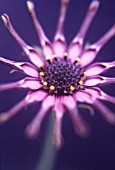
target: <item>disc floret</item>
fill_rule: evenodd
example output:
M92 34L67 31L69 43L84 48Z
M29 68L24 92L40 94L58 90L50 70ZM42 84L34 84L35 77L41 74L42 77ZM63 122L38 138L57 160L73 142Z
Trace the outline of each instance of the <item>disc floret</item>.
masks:
M83 83L84 82L80 79L87 74L85 73L87 72L82 73L80 66L78 63L80 60L78 57L76 60L77 62L72 63L71 61L67 59L67 55L69 55L65 52L63 56L65 57L62 59L58 59L60 58L55 55L53 55L53 57L52 62L49 57L46 57L46 63L42 69L38 70L39 72L40 78L40 82L41 82L43 86L42 88L49 93L57 96L70 95L77 91L82 89ZM46 87L47 85L47 89Z

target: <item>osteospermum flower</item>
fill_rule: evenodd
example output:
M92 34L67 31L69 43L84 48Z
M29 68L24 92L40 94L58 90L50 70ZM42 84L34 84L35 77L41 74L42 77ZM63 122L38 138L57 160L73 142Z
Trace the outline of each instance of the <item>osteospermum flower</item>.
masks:
M107 43L109 39L115 35L115 25L103 36L95 43L90 45L84 49L84 38L89 27L96 13L99 6L99 1L93 0L90 5L85 18L79 32L74 38L68 47L67 46L65 38L63 32L64 21L69 0L61 0L61 7L59 19L56 33L52 44L48 38L47 38L39 22L36 17L34 9L34 5L32 1L27 1L27 6L35 27L40 40L41 45L43 54L38 51L34 48L26 44L20 37L16 32L13 27L7 14L2 14L2 19L6 27L10 33L16 40L22 48L26 55L30 60L32 64L28 62L17 62L13 61L0 57L0 63L4 64L9 65L15 69L27 75L27 77L23 79L16 82L5 84L0 84L0 91L6 90L10 90L15 88L30 89L26 97L6 112L0 114L0 122L5 122L11 118L24 107L34 103L42 101L41 107L33 120L29 124L26 129L27 134L31 137L36 136L39 132L42 121L49 110L53 109L55 117L54 130L53 140L56 147L61 147L62 138L61 131L62 119L66 110L69 111L70 116L74 126L75 131L78 135L82 136L86 136L90 131L88 124L83 120L78 110L77 106L77 102L89 104L97 108L100 112L103 117L111 124L115 124L115 114L106 107L101 101L102 100L108 101L115 104L115 98L109 95L102 91L99 87L111 83L115 83L115 78L105 77L98 75L102 73L115 66L115 61L109 62L97 62L89 65L96 57L101 48Z

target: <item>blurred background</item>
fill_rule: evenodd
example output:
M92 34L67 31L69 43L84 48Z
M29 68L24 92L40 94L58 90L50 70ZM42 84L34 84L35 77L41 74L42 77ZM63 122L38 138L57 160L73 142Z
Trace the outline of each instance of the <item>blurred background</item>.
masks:
M109 125L101 116L97 110L95 110L95 115L91 117L88 110L80 109L82 117L90 124L92 131L91 135L87 138L83 139L78 137L74 132L71 121L67 113L65 116L63 122L62 132L64 137L64 147L60 150L58 152L57 158L53 170L115 170L115 126ZM48 125L49 114L45 119L42 125L41 132L38 138L34 140L30 140L24 135L24 130L27 125L36 114L39 108L39 104L29 107L25 110L23 110L12 119L6 123L0 126L0 148L1 170L34 170L37 161L40 160ZM39 45L39 40L33 26L26 7L26 0L3 0L5 1L0 0L0 16L4 13L8 14L14 27L24 40L30 45ZM91 25L86 37L86 42L95 42L100 37L112 26L115 21L115 2L112 0L107 1L105 0L100 0L101 4L98 12ZM57 23L59 14L60 4L60 0L32 0L35 4L38 18L45 31L47 36L52 40L55 33ZM79 29L91 1L89 0L70 0L70 4L67 13L65 24L65 34L68 44ZM24 55L20 47L10 35L4 26L2 20L0 20L0 56L17 61L29 61ZM27 91L23 90L11 90L13 91L0 92L0 112L6 111L6 110L19 101L26 95ZM107 62L115 60L115 38L113 38L103 47L95 61L105 61ZM10 74L11 68L0 64L0 83L12 82L22 78L25 76L18 73L14 73ZM102 88L103 90L108 93L115 96L115 86L111 85ZM112 70L105 74L107 76L115 76L115 69L110 69ZM106 105L115 112L115 105L107 104Z

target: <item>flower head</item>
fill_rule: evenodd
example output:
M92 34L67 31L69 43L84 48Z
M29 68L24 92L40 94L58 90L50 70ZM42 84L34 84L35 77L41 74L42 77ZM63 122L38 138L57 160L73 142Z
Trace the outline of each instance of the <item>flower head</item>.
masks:
M41 107L35 117L26 128L26 133L31 137L36 136L39 132L42 121L50 109L53 109L55 117L54 131L53 140L56 147L60 147L62 142L61 126L63 117L66 110L69 111L70 116L74 126L75 132L79 135L83 137L90 133L90 129L88 125L82 118L79 112L77 107L77 103L84 103L96 107L107 121L112 124L115 124L115 114L106 107L100 100L104 100L115 104L115 97L109 95L104 92L100 89L100 86L112 83L115 83L115 78L106 77L100 76L100 74L115 66L115 61L109 62L98 62L91 64L96 57L101 48L109 41L109 39L115 35L115 25L113 25L111 29L96 42L90 45L86 48L84 48L84 38L91 23L98 9L99 5L99 1L93 0L90 5L83 23L81 26L80 31L75 36L69 46L67 46L65 38L63 32L64 21L66 13L69 0L61 0L61 7L59 19L56 33L52 44L48 38L47 38L36 16L34 9L34 5L32 1L27 1L27 7L30 14L40 40L42 50L42 54L36 49L26 44L17 33L14 29L7 14L3 14L2 17L4 24L10 33L16 40L22 48L26 55L30 60L32 64L28 62L17 62L13 61L0 57L0 63L7 64L28 76L16 82L5 84L0 84L0 91L13 89L15 88L30 89L26 97L6 112L0 114L0 121L1 123L6 121L13 117L16 113L26 106L38 102L42 101Z

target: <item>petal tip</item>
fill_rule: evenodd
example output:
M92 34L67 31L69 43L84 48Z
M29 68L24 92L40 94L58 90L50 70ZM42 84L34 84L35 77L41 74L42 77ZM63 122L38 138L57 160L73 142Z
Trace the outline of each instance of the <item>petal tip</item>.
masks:
M115 35L115 23L112 27L113 35Z
M30 12L34 9L34 3L31 1L27 1L27 7Z
M1 17L3 21L3 22L5 25L6 27L9 23L9 16L8 15L4 13L4 14L1 15Z
M61 137L57 137L53 139L53 143L55 147L57 150L62 148L64 144L64 141L62 135Z
M99 6L100 2L98 0L94 0L91 2L90 9L93 10L97 10Z
M38 130L36 131L35 127L30 125L29 124L25 130L25 133L28 138L33 139L37 138L39 133Z
M68 4L70 0L62 0L62 3L66 5Z
M114 114L110 114L109 116L108 114L107 120L111 125L115 125L115 115Z
M7 121L8 119L8 115L4 113L0 114L0 124L1 124Z
M78 128L75 128L75 131L80 137L84 138L88 137L91 133L91 130L89 126L87 125L83 125L85 126L81 126L78 130Z

